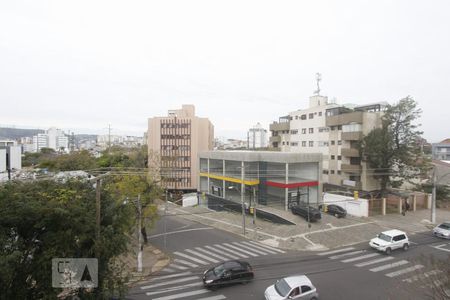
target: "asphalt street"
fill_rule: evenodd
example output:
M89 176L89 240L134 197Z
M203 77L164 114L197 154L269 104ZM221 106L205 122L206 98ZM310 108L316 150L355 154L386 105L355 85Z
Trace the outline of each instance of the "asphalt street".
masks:
M429 232L410 235L411 246L408 251L397 250L388 255L379 253L370 248L367 243L340 248L324 252L306 252L281 250L222 231L174 216L170 216L158 222L155 228L149 235L149 241L172 257L171 263L163 270L132 289L127 299L155 299L159 300L186 299L218 300L225 299L264 299L264 290L281 277L298 274L306 274L317 288L321 299L426 299L429 289L426 277L440 271L422 261L424 256L432 255L436 258L445 259L450 253L450 242L433 237ZM239 284L222 288L215 291L210 291L203 288L201 278L203 271L217 263L229 259L241 259L247 261L253 266L255 277L251 283L244 285Z

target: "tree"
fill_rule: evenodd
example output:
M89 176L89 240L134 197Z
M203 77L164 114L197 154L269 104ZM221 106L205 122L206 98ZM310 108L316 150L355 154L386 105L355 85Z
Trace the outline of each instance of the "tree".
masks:
M64 171L85 170L89 170L93 169L97 167L97 163L95 158L86 150L81 150L83 151L73 152L69 154L64 154L42 160L39 166L43 168L47 168L52 171Z
M99 287L92 293L78 290L78 295L90 298L105 299L118 294L124 296L125 287L123 275L115 262L117 257L127 251L128 235L132 230L134 222L134 211L129 207L117 205L106 189L102 191L101 229L100 240L95 239L96 218L95 213L95 188L88 182L73 180L64 182L49 181L17 182L9 182L0 186L0 299L55 299L62 290L52 288L52 280L51 259L59 257L76 258L98 257L98 268Z
M422 139L421 136L422 132L418 130L419 124L416 123L421 114L421 110L417 107L417 103L409 96L402 99L395 105L389 106L382 117L382 126L373 130L366 136L362 139L361 148L363 157L373 171L372 175L380 181L381 192L385 193L387 187L399 187L406 181L410 182L414 178L423 175L425 170L429 169L429 161L424 155L419 144Z

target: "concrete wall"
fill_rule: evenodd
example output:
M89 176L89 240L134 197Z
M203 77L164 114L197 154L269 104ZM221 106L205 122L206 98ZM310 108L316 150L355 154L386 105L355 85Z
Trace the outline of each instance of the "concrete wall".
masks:
M347 210L347 214L358 217L369 217L369 209L368 200L362 199L354 200L354 198L339 195L324 193L323 200L324 204L334 204L342 207Z
M6 149L0 149L0 172L5 172L6 170Z

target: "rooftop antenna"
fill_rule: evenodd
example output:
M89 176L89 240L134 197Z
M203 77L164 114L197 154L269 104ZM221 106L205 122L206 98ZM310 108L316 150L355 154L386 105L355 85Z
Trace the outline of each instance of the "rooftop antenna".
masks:
M314 91L314 94L319 95L320 95L320 81L322 80L321 75L320 73L316 73L317 89L318 90Z

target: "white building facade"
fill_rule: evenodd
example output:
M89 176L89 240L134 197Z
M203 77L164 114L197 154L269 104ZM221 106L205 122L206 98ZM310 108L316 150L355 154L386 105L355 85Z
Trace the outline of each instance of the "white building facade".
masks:
M50 128L44 133L40 133L33 137L33 148L34 152L40 152L42 148L50 148L56 151L60 151L69 152L69 139L67 135L62 130L55 128Z
M251 128L249 130L247 133L247 148L249 149L253 149L264 148L268 146L268 139L267 130L263 128L259 122Z

